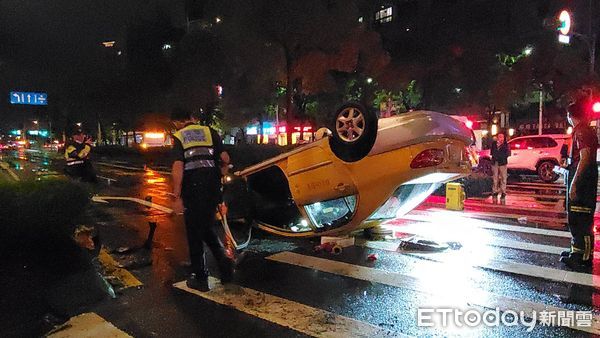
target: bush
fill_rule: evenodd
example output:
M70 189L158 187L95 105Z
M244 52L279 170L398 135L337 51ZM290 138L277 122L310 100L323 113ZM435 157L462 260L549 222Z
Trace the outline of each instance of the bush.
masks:
M84 185L70 181L59 179L39 181L31 181L16 183L0 183L0 240L0 251L4 249L47 246L47 243L62 242L66 239L70 238L74 223L89 202L90 192Z
M252 145L246 145L226 146L225 148L231 157L232 163L235 167L235 170L239 170L276 156L293 148L294 147L283 147L271 144L267 145L259 145L256 144Z

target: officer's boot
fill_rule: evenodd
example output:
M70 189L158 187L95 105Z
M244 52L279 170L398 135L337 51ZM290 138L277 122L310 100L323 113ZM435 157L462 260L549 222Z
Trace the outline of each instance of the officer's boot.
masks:
M231 259L226 256L223 256L220 261L219 264L219 268L221 275L221 283L224 284L230 283L233 281L235 266L235 261Z
M192 273L188 279L187 278L186 283L187 287L203 292L207 292L210 291L209 283L208 282L208 278L206 275L200 274Z
M566 266L573 270L578 271L587 269L592 267L592 259L584 260L583 259L583 254L581 253L572 253L568 256L564 256L560 258L560 262L564 263Z

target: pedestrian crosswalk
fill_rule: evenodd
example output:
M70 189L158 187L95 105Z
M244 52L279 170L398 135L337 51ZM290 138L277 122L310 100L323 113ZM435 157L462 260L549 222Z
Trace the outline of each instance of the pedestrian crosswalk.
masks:
M432 305L446 306L450 304L459 308L475 305L487 308L500 308L501 311L511 310L526 311L531 317L533 311L540 312L544 311L559 312L568 310L548 305L541 304L498 295L482 291L470 289L461 291L459 284L451 282L452 276L440 275L437 279L444 279L444 283L440 283L434 288L415 277L408 274L392 273L392 272L315 257L302 255L291 252L283 252L267 257L267 259L287 264L295 265L315 270L387 285L408 289L426 294L435 294L437 304ZM600 334L600 316L593 316L592 327L581 327L569 326L572 328L595 334Z
M443 268L428 274L429 281L422 280L423 275L418 272L396 272L332 259L333 255L325 258L307 254L284 251L266 257L267 261L289 266L293 266L318 272L323 276L332 275L405 290L421 294L423 299L427 299L426 304L431 307L443 306L447 307L493 309L497 308L501 311L522 311L531 318L537 318L535 313L550 312L558 313L571 311L567 308L499 294L479 289L465 287L463 278L459 275L450 275ZM389 330L370 323L336 314L332 312L309 306L293 300L245 287L229 286L225 287L217 283L219 281L211 277L212 291L205 293L190 289L182 281L173 285L179 289L211 301L311 336L341 337L353 336L357 337L406 336L402 329L395 331ZM563 326L586 333L600 334L600 316L592 314L590 326L577 326L575 322Z
M419 298L425 299L428 306L442 306L460 308L498 309L502 311L522 311L531 318L536 318L537 313L565 313L573 310L572 306L544 301L524 299L469 286L466 280L473 277L464 271L480 268L536 279L549 280L566 285L580 285L586 287L600 287L600 280L596 275L574 272L522 263L496 259L487 260L485 264L476 264L477 256L475 252L468 252L475 257L473 262L456 262L451 259L433 258L425 254L410 253L406 254L398 252L398 242L380 242L358 241L356 246L374 249L382 252L389 252L413 261L418 268L399 270L369 266L365 263L344 261L337 256L331 255L320 257L313 253L284 251L267 256L264 264L276 264L304 269L318 273L317 278L326 278L331 275L347 279L366 282L370 285L380 285L420 294ZM230 289L219 285L215 279L210 280L215 286L209 293L203 293L187 288L184 281L173 285L177 288L208 300L311 336L405 336L415 331L402 328L390 330L374 323L345 316L284 297L244 287L234 287ZM600 334L600 316L590 313L591 318L590 325L578 325L574 322L567 322L561 327L592 334ZM518 241L505 240L504 246L520 250L532 250L545 254L557 255L564 248L548 246L521 247ZM508 231L526 231L525 227L508 226L502 229ZM545 232L545 236L562 236L557 232ZM416 304L408 305L416 313ZM338 290L330 290L334 295Z
M265 293L248 288L236 286L222 286L217 279L210 277L211 291L207 292L201 292L187 287L185 281L174 284L174 287L222 305L228 306L240 311L311 336L342 337L409 337L400 333L390 331L380 327L309 306L290 300Z

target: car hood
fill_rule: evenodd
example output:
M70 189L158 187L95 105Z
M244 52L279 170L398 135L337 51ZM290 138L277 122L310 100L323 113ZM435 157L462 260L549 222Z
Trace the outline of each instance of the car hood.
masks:
M400 148L441 138L451 138L463 141L468 145L472 142L471 138L472 134L471 130L463 123L447 115L431 111L415 111L387 118L379 119L377 138L369 156L378 154Z

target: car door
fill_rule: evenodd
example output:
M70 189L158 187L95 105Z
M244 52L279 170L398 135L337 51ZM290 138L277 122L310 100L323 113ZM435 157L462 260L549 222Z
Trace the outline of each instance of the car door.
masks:
M289 186L293 197L298 205L303 205L328 200L335 199L356 194L356 187L353 181L352 176L346 166L336 159L332 153L325 150L320 147L311 147L288 158L286 173L289 179Z
M536 159L546 159L553 158L558 161L560 158L560 146L555 140L550 137L542 137L537 139L540 141L535 145L534 149L536 154Z
M523 163L524 159L524 153L527 149L527 138L517 138L519 139L514 139L509 142L509 146L511 153L508 159L508 168L514 169L518 169L525 168Z
M531 170L536 170L536 166L541 155L540 154L544 152L546 143L545 137L533 137L527 139L523 150L520 151L520 159L521 167Z

